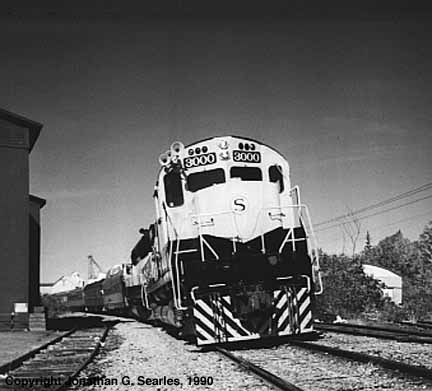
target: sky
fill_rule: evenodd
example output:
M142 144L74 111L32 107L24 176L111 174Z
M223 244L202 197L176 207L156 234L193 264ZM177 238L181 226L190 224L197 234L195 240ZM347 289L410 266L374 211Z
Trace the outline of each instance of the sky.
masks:
M75 271L87 275L87 255L91 254L105 268L128 260L131 249L139 238L138 229L150 225L154 215L151 195L159 166L157 157L177 139L186 144L214 135L237 134L255 138L278 148L290 162L292 183L300 185L303 201L309 206L313 222L318 223L403 193L432 181L431 137L432 119L432 31L431 14L362 9L355 12L321 14L299 7L281 14L239 13L230 16L218 10L187 15L164 14L164 10L144 10L112 2L110 8L97 1L91 10L83 6L60 8L53 1L50 6L4 7L0 19L0 107L44 124L40 137L30 156L30 189L33 194L48 199L42 213L41 280L48 282ZM413 241L432 218L432 200L427 199L397 208L393 210L361 221L360 248L369 229L373 245L399 229ZM327 229L322 225L317 234L318 245L332 254L350 249L349 243L340 226ZM432 194L430 190L416 195L421 198ZM402 201L416 200L415 196Z

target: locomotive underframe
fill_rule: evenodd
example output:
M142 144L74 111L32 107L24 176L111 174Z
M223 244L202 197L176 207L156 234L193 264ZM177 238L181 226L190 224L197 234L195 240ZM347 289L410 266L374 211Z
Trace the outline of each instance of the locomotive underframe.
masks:
M200 238L175 241L170 244L178 253L171 253L171 268L159 277L154 283L143 287L143 303L151 312L150 319L156 319L182 330L183 334L195 334L198 345L304 333L312 331L312 299L314 288L312 263L308 250L306 232L301 226L292 230L292 234L296 239L295 246L287 245L281 249L281 244L291 230L279 228L264 235L267 253L262 252L262 238L257 238L245 243L236 243L234 249L230 240L206 235ZM202 239L209 245L204 248L203 256L200 256L199 246Z

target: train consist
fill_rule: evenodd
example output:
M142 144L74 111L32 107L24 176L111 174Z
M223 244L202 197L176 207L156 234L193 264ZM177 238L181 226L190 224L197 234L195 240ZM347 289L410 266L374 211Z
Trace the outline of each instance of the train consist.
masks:
M299 188L291 186L288 161L276 150L255 140L233 135L206 139L184 147L180 142L174 143L169 151L159 156L161 167L154 190L155 220L148 228L139 230L142 236L131 252L131 263L118 265L110 269L105 279L87 284L82 290L71 292L71 306L67 293L57 298L65 309L114 312L133 315L147 321L159 321L174 327L184 336L194 336L198 345L203 345L307 333L312 331L312 308L315 295L322 291L317 252L307 207L301 202Z

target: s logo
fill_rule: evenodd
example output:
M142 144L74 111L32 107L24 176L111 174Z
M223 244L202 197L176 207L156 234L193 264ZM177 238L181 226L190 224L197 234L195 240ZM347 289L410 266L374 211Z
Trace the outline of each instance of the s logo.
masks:
M237 213L242 213L242 212L246 211L248 203L247 204L247 199L244 197L237 197L235 198L234 198L232 202L233 202L232 210Z

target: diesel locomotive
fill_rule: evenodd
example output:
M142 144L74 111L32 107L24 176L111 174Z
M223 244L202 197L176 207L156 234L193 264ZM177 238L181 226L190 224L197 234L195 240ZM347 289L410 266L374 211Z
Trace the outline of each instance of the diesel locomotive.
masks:
M308 333L313 332L312 313L314 297L322 292L318 255L307 206L302 203L298 186L291 186L289 165L286 159L274 148L252 139L234 136L222 136L207 139L185 146L179 142L172 143L171 149L159 157L160 169L154 189L155 221L146 229L140 229L141 237L131 252L131 263L114 266L109 270L105 279L87 284L81 292L81 303L75 290L71 298L71 306L94 312L129 314L146 321L158 321L175 328L181 336L195 338L197 346ZM61 299L62 305L67 308L67 292Z
M202 345L305 333L312 332L312 309L314 297L322 291L318 256L308 209L301 201L299 188L291 185L288 161L274 148L249 138L233 136L211 137L185 147L181 142L172 143L171 149L159 157L161 167L154 190L155 220L147 229L141 229L141 238L131 253L132 266L124 279L130 308L138 316L150 320L157 320L177 328L184 335L194 335L198 345Z

